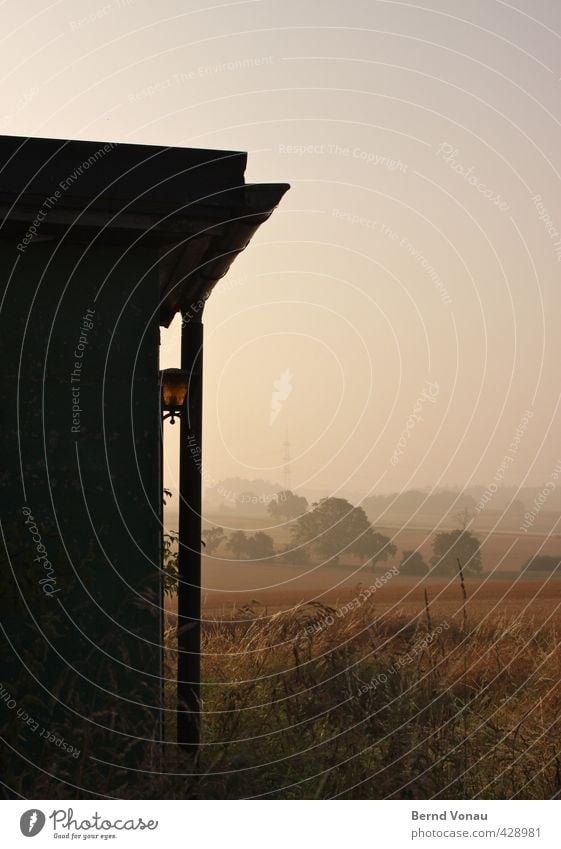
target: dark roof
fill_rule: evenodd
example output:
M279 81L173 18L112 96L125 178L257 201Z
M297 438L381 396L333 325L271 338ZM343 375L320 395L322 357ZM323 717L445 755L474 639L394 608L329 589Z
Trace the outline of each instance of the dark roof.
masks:
M37 229L36 241L53 238L88 244L92 238L129 243L136 238L156 245L160 256L161 311L160 323L167 326L178 310L186 310L200 299L206 298L215 284L226 272L237 254L246 247L255 231L269 216L289 187L285 184L246 184L244 176L248 154L241 152L84 141L0 136L0 237L18 244L40 212L45 213Z

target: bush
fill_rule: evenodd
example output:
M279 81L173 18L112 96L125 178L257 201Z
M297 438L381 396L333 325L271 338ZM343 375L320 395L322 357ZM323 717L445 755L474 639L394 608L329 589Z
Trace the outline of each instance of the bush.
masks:
M237 557L251 559L265 559L274 556L274 546L272 537L265 533L260 531L251 536L246 535L243 531L235 531L230 537L226 547Z
M421 576L427 574L429 570L428 566L420 553L412 550L403 551L403 554L399 569L401 575Z
M458 559L465 573L479 574L482 568L480 547L478 538L468 530L458 530L443 532L437 534L433 542L433 556L431 560L432 571L436 575L450 576L456 574L458 570Z
M536 557L531 558L521 567L521 571L544 572L548 572L550 573L558 570L561 566L561 556L540 555Z

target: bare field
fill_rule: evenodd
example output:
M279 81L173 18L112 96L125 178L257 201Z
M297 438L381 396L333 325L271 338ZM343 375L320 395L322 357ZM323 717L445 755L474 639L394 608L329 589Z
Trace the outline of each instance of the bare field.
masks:
M561 580L466 581L465 596L457 576L449 582L431 579L423 582L394 578L365 600L359 587L325 588L321 604L294 607L306 598L305 588L261 591L260 601L239 595L231 610L209 610L203 628L205 695L209 738L224 746L223 761L243 768L243 797L256 793L273 798L558 798L561 793L561 753L559 748ZM205 780L205 794L235 795L241 791L237 776L220 777L220 790L213 788L213 779ZM428 615L425 605L425 588L429 598Z
M383 587L376 584L387 569L375 571L362 569L355 572L343 568L280 566L221 559L203 556L203 608L206 615L215 616L229 615L236 609L252 605L258 618L274 611L290 609L314 600L333 607L341 606L358 597L365 588L375 587L371 598L378 614L415 616L424 610L426 589L432 611L439 616L456 616L461 607L462 598L457 577L447 580L392 577ZM502 613L532 617L557 617L561 609L561 578L540 578L510 580L466 578L470 612L479 620ZM167 601L168 611L173 611L174 601Z

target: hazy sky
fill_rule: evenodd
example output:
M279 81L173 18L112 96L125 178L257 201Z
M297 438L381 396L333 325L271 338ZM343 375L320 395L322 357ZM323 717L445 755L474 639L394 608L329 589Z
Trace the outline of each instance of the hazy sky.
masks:
M61 0L52 4L9 0L2 5L0 132L8 133L248 150L248 180L291 183L291 190L206 306L205 469L213 479L234 475L282 480L282 443L288 430L293 456L292 473L294 488L364 493L416 486L493 482L518 428L519 437L504 476L505 483L537 484L548 479L561 454L561 242L561 75L561 6L556 2L442 2L244 0L236 3ZM163 365L178 365L178 328L163 334ZM169 476L175 455L168 453Z

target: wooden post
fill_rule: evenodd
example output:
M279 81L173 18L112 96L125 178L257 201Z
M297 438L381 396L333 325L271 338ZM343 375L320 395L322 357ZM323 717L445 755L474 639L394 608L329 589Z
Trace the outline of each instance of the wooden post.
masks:
M203 327L201 322L188 322L184 315L181 336L181 368L189 373L189 383L186 414L181 415L180 446L180 484L178 574L178 704L177 741L188 754L196 754L200 741L200 659L201 637L201 534L202 530L201 511L202 484L202 414Z

